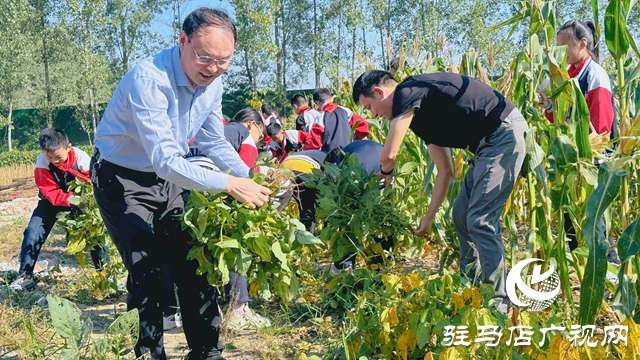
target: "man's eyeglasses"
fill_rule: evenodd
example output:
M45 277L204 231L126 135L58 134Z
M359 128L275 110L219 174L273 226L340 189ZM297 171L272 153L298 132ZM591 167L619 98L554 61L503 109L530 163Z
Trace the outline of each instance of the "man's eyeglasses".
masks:
M195 49L196 48L192 46L195 55L197 59L197 62L204 65L210 65L215 62L218 67L222 67L226 65L232 65L233 61L231 60L231 56L227 58L220 59L216 59L211 57L198 55Z

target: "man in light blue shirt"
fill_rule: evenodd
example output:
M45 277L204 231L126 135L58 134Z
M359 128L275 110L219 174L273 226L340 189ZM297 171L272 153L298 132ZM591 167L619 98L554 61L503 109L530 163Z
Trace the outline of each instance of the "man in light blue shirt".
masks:
M165 260L177 285L185 333L191 351L188 358L192 360L220 360L223 347L219 342L219 328L222 320L215 287L209 285L205 276L197 276L198 261L187 260L192 236L182 229L180 223L189 190L206 190L216 193L225 192L252 207L261 206L268 201L270 190L247 178L249 169L224 137L221 111L222 85L220 76L229 68L236 39L235 25L225 12L201 7L185 18L178 46L163 51L153 57L141 61L123 77L113 95L96 132L96 150L91 165L95 196L106 226L122 257L128 272L128 309L139 309L140 337L135 349L137 357L149 353L152 359L166 359L162 337L162 284L159 265ZM193 137L197 148L213 161L223 171L230 170L230 175L212 172L191 163L184 158Z

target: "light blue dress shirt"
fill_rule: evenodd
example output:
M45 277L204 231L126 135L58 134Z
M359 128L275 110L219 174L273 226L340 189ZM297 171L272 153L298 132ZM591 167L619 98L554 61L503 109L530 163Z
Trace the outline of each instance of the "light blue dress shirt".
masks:
M159 177L186 189L217 192L224 191L230 175L208 170L191 163L184 158L189 149L188 141L195 136L192 147L197 147L223 171L230 169L233 176L247 177L249 169L225 138L223 129L221 104L223 88L220 76L207 87L199 86L194 90L181 66L179 47L177 46L139 62L121 80L112 97L97 128L96 143L103 159L126 168L147 172L155 172Z

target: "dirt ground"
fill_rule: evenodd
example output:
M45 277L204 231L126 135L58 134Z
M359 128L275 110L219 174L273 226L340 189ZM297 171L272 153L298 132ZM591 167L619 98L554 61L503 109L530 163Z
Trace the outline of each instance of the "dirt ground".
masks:
M15 275L18 269L21 244L24 229L39 199L32 192L24 191L29 189L29 185L21 184L18 197L0 198L0 275ZM63 230L56 226L43 247L37 263L36 272L41 279L35 291L39 295L29 298L33 303L25 306L46 305L43 293L61 294L60 283L76 281L79 272L92 270L81 269L75 257L66 255L66 242ZM278 339L267 331L247 330L237 334L223 331L223 342L228 345L223 355L229 360L280 359L272 356L272 348L284 339ZM116 315L126 312L126 292L120 289L116 294L94 304L75 301L85 316L93 321L93 336L100 336L114 320ZM182 329L177 328L164 333L164 341L168 359L183 359L187 353L187 342ZM3 359L16 359L9 353L0 356ZM57 265L58 269L53 270Z

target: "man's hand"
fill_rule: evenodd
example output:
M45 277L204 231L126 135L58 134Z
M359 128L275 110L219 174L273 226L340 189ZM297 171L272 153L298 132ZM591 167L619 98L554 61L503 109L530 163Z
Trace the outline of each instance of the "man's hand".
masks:
M393 174L385 175L381 173L383 172L379 172L374 176L376 176L381 179L384 180L384 186L386 186L390 185L394 177Z
M414 235L422 238L423 237L427 235L430 229L434 219L434 216L427 214L421 220L418 228L413 230Z
M247 203L249 207L253 208L263 206L269 199L269 195L271 194L271 190L254 182L252 179L234 177L230 176L225 189L224 192L230 195L242 203Z

